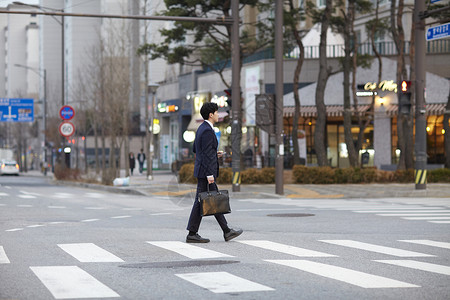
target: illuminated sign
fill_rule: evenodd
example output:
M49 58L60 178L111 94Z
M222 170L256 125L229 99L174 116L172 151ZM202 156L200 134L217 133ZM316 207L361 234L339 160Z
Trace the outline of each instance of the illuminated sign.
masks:
M159 103L158 106L158 112L161 113L169 113L178 111L178 106L174 105L168 105L165 103Z
M218 106L219 107L228 107L228 103L226 102L228 99L228 97L226 96L220 96L214 95L212 99L211 100L212 103L216 103Z
M379 90L384 91L397 92L397 84L392 80L384 80L379 83L378 88ZM376 83L368 82L364 85L364 90L367 91L374 91L377 89L377 85Z

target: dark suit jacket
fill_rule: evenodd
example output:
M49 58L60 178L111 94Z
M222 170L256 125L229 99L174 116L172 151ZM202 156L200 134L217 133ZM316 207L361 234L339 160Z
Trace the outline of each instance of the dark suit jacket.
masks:
M193 152L196 153L195 163L194 170L194 176L197 178L205 178L210 175L214 175L216 179L219 175L219 165L217 153L218 143L216 136L214 131L209 124L205 120L199 127L197 131L193 147Z

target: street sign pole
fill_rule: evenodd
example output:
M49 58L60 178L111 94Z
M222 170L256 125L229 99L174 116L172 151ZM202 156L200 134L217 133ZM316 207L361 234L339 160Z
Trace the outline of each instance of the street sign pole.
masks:
M416 54L415 66L416 70L416 78L415 87L416 103L415 116L416 120L415 141L415 154L416 158L415 165L415 189L419 190L426 189L427 179L427 172L426 168L427 160L426 122L426 113L424 96L425 90L425 20L419 16L421 12L425 11L425 1L421 0L415 0L414 18L415 28Z
M275 15L275 64L276 72L275 70L276 79L275 77L276 102L275 106L276 118L276 148L275 171L276 194L283 195L284 193L283 181L284 165L284 153L283 130L283 57L283 0L276 0Z
M231 6L233 22L232 29L232 96L232 108L233 112L232 119L232 163L232 192L240 192L240 187L241 179L240 175L241 165L241 138L242 134L241 129L241 109L240 76L240 54L239 31L239 0L232 0Z

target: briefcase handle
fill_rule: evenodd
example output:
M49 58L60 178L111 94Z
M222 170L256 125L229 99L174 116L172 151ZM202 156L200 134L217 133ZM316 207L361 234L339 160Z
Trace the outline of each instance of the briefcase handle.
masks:
M221 194L221 192L220 192L216 183L216 182L211 183L214 184L216 188L218 194ZM210 189L209 188L210 184L208 182L207 187L207 191L209 195L210 193Z

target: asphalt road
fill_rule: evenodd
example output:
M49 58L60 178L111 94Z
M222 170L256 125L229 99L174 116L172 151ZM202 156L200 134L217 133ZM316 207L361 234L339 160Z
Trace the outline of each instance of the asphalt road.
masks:
M81 299L90 298L157 299L421 299L450 299L450 199L438 198L316 199L290 199L286 198L232 199L232 214L227 216L231 227L243 228L244 234L231 242L224 242L222 234L214 218L204 218L199 234L212 240L209 244L194 245L184 243L186 233L185 229L192 199L172 197L147 197L57 185L44 178L20 176L16 177L0 177L0 299Z

